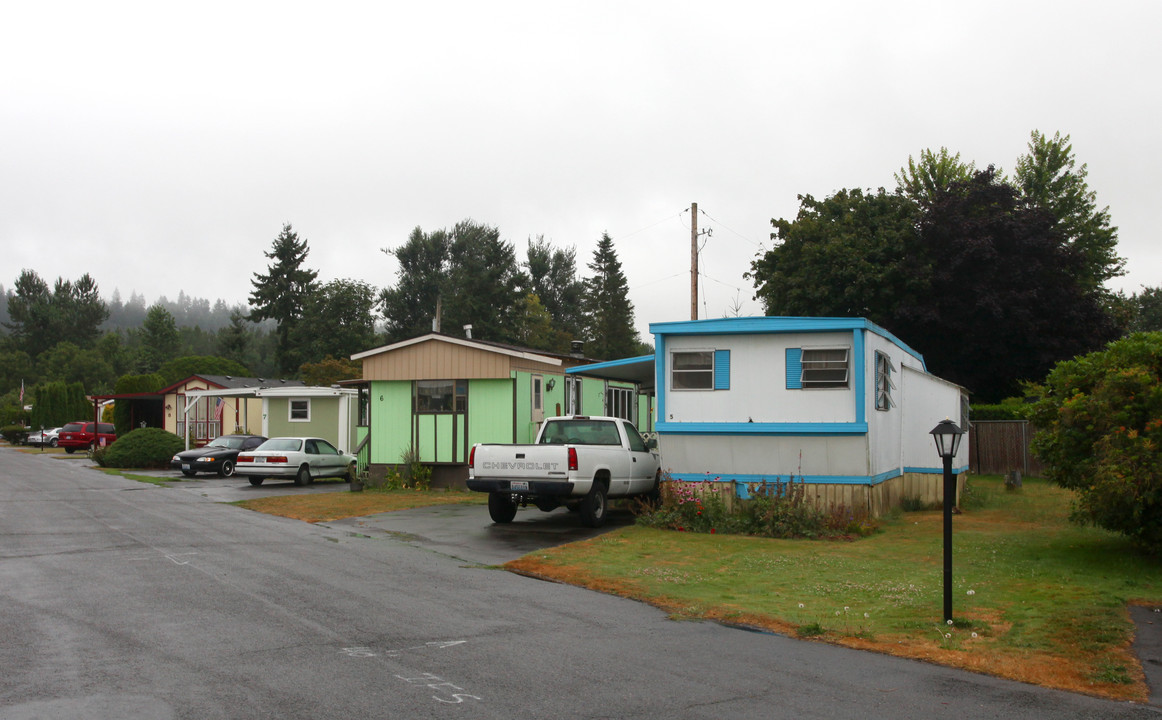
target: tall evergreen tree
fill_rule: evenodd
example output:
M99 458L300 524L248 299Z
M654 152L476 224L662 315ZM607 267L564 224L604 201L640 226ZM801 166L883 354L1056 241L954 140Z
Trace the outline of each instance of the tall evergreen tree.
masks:
M68 341L85 348L90 347L99 335L99 328L109 315L106 305L100 298L97 283L87 273L75 282L58 278L52 291L35 271L23 270L17 281L15 291L8 299L9 328L18 347L34 357L62 341Z
M250 345L250 334L244 323L246 318L238 309L230 313L230 325L223 328L218 332L218 346L217 350L219 355L243 365L249 365L248 361Z
M139 369L141 373L154 373L164 363L176 357L179 347L179 336L174 317L169 311L159 304L155 304L148 309L146 318L141 330L142 345L140 351Z
M266 274L254 273L249 301L252 308L249 318L252 322L272 318L277 324L277 353L280 369L285 372L293 372L297 367L297 354L291 346L290 339L292 331L302 315L307 298L315 291L316 271L305 269L303 265L309 252L308 243L293 231L291 224L287 223L273 243L271 251L263 254L272 261Z
M628 296L628 283L608 232L604 234L595 249L592 262L587 265L593 275L584 281L585 293L583 305L587 338L585 354L595 359L608 360L634 356L641 347L634 323L634 307Z

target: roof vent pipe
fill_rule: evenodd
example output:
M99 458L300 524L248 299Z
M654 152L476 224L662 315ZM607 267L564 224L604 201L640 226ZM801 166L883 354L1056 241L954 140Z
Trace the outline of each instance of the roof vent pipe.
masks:
M472 331L473 327L470 323L463 326L467 340L468 339L472 339Z

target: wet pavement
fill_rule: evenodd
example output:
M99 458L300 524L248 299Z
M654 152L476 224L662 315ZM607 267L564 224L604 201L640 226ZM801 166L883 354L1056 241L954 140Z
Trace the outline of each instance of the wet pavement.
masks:
M546 513L532 507L519 509L515 521L504 525L492 523L486 505L441 505L329 522L322 525L376 537L390 536L398 540L471 563L487 565L499 565L536 551L598 536L617 528L632 524L634 519L629 511L611 507L606 524L598 529L583 527L580 516L562 508Z
M514 522L503 525L493 523L484 504L442 505L383 513L317 524L370 537L386 537L474 564L499 565L536 551L594 537L634 522L633 514L613 503L606 524L598 529L583 527L579 514L562 508L546 513L531 506L519 509ZM335 480L319 480L308 486L298 487L291 481L267 481L255 488L245 477L221 478L215 475L200 475L187 479L177 471L134 471L134 473L168 480L167 487L194 493L213 501L227 503L267 496L350 491L347 483Z

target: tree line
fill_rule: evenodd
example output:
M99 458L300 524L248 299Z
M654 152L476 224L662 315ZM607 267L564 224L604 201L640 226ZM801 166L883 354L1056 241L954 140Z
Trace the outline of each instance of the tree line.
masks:
M171 375L174 370L214 373L227 366L230 374L292 378L323 385L360 376L360 366L347 360L351 354L432 331L434 319L445 333L463 336L469 324L474 338L552 352L569 352L573 340L583 340L587 357L607 360L649 351L636 334L627 283L611 239L603 235L589 266L591 277L578 277L575 248L557 249L541 237L529 240L524 260L518 262L514 243L502 240L497 228L465 220L450 228L426 232L418 227L399 247L383 249L400 262L395 284L381 289L351 278L318 283L318 271L309 267L309 244L287 223L264 254L270 261L265 272L254 272L248 308L192 298L181 292L173 303L164 298L147 307L136 292L124 303L117 292L109 303L101 299L96 281L88 273L75 281L58 278L52 287L33 270L23 269L11 291L0 287L0 406L7 407L6 416L19 416L19 389L54 383L80 384L89 394L119 392L118 378L129 378L134 387Z

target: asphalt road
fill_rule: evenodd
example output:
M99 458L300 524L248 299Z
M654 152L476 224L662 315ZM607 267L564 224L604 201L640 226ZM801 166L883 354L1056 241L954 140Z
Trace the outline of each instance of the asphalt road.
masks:
M241 510L200 494L109 477L77 462L0 450L0 718L115 718L129 720L181 718L860 718L1155 718L1160 712L1152 706L1110 702L899 659L706 623L670 621L657 610L628 600L517 576L395 534L356 532L344 526L323 527Z

